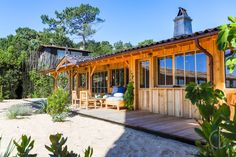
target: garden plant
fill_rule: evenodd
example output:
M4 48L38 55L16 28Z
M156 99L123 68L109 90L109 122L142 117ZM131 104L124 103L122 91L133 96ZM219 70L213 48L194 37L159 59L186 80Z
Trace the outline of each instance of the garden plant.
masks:
M2 154L0 152L0 157L13 157L11 156L18 157L37 157L37 154L35 154L31 153L34 147L34 143L35 141L31 139L32 138L25 135L22 135L18 143L15 139L12 143L12 139L9 143L6 149ZM49 139L50 139L51 144L50 146L46 146L45 144L45 148L50 152L49 156L52 157L81 157L80 155L75 153L72 151L68 151L68 146L64 144L66 144L67 138L65 138L59 133L58 133L54 135L50 135ZM84 151L84 156L82 157L92 157L93 153L93 148L89 147ZM16 155L12 155L15 148L16 145L16 149L17 153ZM0 143L1 141L2 137L1 139L0 137Z
M194 128L197 134L205 140L203 141L196 141L196 145L199 149L197 156L206 157L236 157L236 114L231 120L230 117L231 113L229 105L226 104L227 101L223 91L216 89L209 83L205 83L198 85L195 83L191 83L187 85L186 92L186 98L190 100L193 105L196 105L201 116L201 120L197 120L201 128Z
M52 94L52 95L48 97L47 113L52 116L52 120L56 122L63 122L66 117L67 113L69 110L69 93L64 90L65 89L59 88Z

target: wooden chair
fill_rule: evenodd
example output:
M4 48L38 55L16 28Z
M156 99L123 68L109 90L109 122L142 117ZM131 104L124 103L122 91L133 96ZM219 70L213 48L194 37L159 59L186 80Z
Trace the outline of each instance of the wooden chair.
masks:
M79 99L76 91L74 89L72 92L72 105L76 107L76 109L79 105L79 102L77 102L81 100Z
M80 91L80 108L86 107L85 108L87 109L92 106L93 107L95 108L96 106L96 99L94 99L90 98L89 93L88 91Z

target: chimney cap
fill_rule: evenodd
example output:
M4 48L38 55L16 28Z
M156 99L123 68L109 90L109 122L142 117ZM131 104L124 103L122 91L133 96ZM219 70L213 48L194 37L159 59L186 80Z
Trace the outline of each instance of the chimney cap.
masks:
M177 16L186 15L188 16L187 11L187 10L181 7L179 7L179 11Z

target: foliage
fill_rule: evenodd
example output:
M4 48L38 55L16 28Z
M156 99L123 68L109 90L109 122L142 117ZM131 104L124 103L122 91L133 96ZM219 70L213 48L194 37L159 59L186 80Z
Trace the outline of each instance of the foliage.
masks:
M113 46L114 48L114 50L115 52L120 51L127 49L129 49L133 47L134 46L130 43L124 43L121 41L117 41L119 42L115 42Z
M32 110L31 107L27 106L22 104L23 105L14 105L8 108L7 111L7 117L10 119L16 119L20 117L18 116L27 116L32 114Z
M7 146L6 150L4 152L0 152L0 157L10 157L10 156L12 153L15 147L12 141L12 139ZM0 137L0 145L1 143L2 137Z
M66 112L68 112L68 109L69 105L68 107L69 97L69 93L62 89L63 88L58 88L52 95L48 97L48 100L47 113L51 115L53 119L53 120L57 120L61 118L57 118L57 117Z
M152 39L147 39L149 40L145 40L143 41L138 43L138 46L142 46L149 45L154 43L156 42Z
M16 91L18 86L21 79L21 70L22 64L26 57L26 52L23 52L23 51L20 53L15 50L13 46L9 46L7 50L1 50L0 48L0 72L3 94L3 98L15 98L17 97L15 91Z
M61 136L63 135L58 133L54 135L50 135L49 140L50 138L51 144L50 146L45 145L46 149L52 154L48 154L51 156L49 157L79 157L81 156L77 154L72 151L68 151L68 149L67 145L65 146L64 146L67 140L68 139ZM93 151L94 150L90 147L88 147L88 148L85 152L85 153L84 157L92 157Z
M64 73L62 73L58 75L57 81L57 85L59 88L66 89L68 86L69 78L68 80L68 75Z
M87 46L86 46L89 51L93 52L93 56L100 56L105 54L109 54L112 53L113 49L113 46L107 41L96 42L95 40L88 40L87 42Z
M33 149L34 145L34 140L31 140L31 137L27 137L26 135L22 135L21 138L21 142L17 143L14 139L14 144L16 145L17 151L17 157L35 157L38 155L36 154L30 154L30 151Z
M37 114L47 113L47 107L48 105L47 100L43 100L39 102L36 104L36 105L38 109L36 111Z
M3 100L3 96L2 85L0 83L0 102L4 101Z
M129 82L127 86L127 89L124 96L125 106L126 106L128 110L133 110L134 108L133 104L134 102L134 87L133 82Z
M53 85L53 80L51 76L44 75L40 73L35 70L33 70L29 72L30 79L33 83L33 93L32 97L36 98L43 97L43 98L47 97L52 93Z
M236 53L236 21L236 17L229 16L228 19L231 23L230 24L226 24L222 25L219 27L220 31L218 35L217 43L219 50L226 51L228 49L232 50L231 51L231 54L229 58L227 59L226 63L227 67L230 71L232 73L234 71L236 63L236 58L234 56Z
M96 30L92 28L92 26L98 23L104 22L105 21L97 16L100 14L100 10L96 7L94 7L88 4L82 4L78 7L68 7L61 12L55 11L56 18L51 18L50 19L48 15L42 15L41 18L44 24L48 24L49 26L49 30L55 31L56 32L60 32L65 34L76 35L82 38L83 43L83 47L85 48L87 39L96 33Z
M202 144L200 141L196 141L196 144L199 149L199 153L198 156L207 157L218 157L227 156L231 157L236 155L235 145L236 135L236 114L233 120L230 120L230 107L226 103L226 99L223 91L216 89L209 83L205 83L198 85L195 83L189 83L186 89L187 95L186 93L186 98L190 100L193 105L196 105L198 109L202 119L198 122L201 128L195 128L196 133L198 134L205 140L206 144Z

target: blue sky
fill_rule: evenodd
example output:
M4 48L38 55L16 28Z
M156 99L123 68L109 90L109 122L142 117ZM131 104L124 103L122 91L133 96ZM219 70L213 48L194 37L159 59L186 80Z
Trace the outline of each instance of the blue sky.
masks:
M41 30L47 26L42 24L40 17L42 14L46 14L50 16L54 16L54 10L62 10L66 7L74 6L78 6L82 3L88 3L99 8L101 12L100 17L105 19L106 21L98 27L98 31L93 38L98 41L108 40L112 43L121 40L125 42L129 42L135 44L146 39L162 40L173 36L173 19L177 14L179 6L186 8L190 17L193 19L193 31L203 30L207 28L211 28L227 22L227 16L232 15L236 16L236 12L235 8L236 4L236 0L92 0L26 0L1 0L0 7L0 37L4 37L10 34L14 34L17 27L29 27L37 30Z

